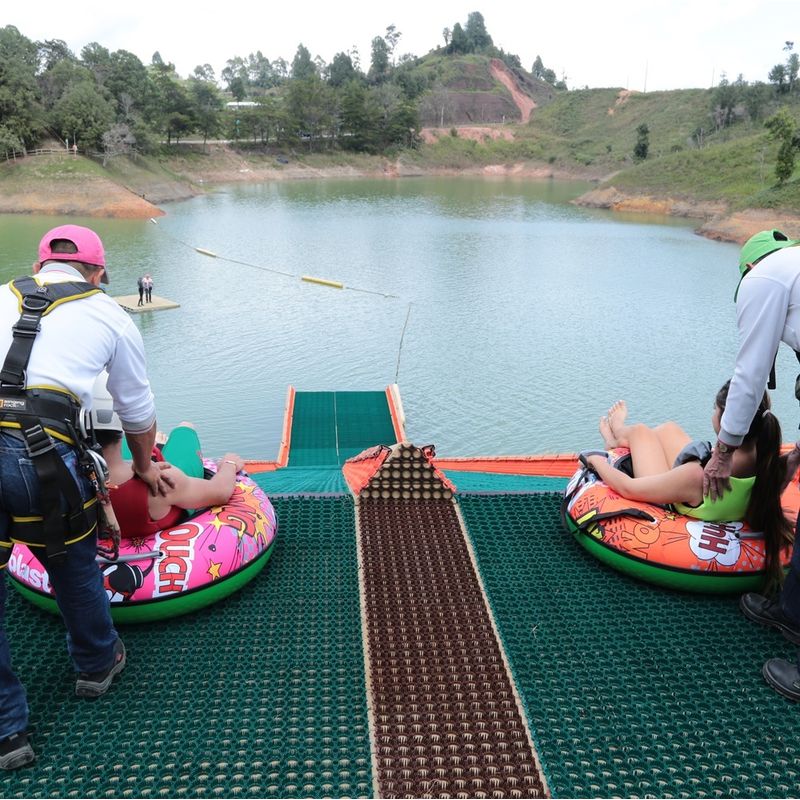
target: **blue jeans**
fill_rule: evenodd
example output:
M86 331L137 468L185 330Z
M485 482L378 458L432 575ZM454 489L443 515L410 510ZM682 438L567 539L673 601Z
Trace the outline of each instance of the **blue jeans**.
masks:
M93 534L67 547L67 558L58 566L49 563L43 546L32 549L47 570L66 628L67 647L77 672L96 672L106 669L114 661L113 649L117 636L111 619L109 602L95 558L97 537ZM0 539L7 539L11 516L41 515L37 475L23 441L9 432L0 431ZM28 710L24 687L12 670L9 644L4 627L7 588L4 576L0 572L0 741L11 734L27 730ZM93 496L92 486L80 471L75 450L66 444L58 443L57 451L77 480L84 501Z

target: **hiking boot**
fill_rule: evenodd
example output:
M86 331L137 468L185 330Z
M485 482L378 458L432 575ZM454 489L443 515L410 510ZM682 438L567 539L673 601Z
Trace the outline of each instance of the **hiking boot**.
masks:
M34 752L28 740L26 731L20 733L16 733L0 741L0 769L11 770L27 765L33 762L35 757Z
M740 598L740 607L743 613L747 618L760 624L779 629L788 640L800 646L800 627L787 616L780 608L780 603L778 599L771 599L756 593L747 593Z
M110 686L114 677L122 671L126 663L126 650L122 640L118 638L114 646L114 658L112 664L104 670L92 673L80 672L76 681L75 690L77 696L84 697L98 697L106 693Z
M800 673L796 664L780 658L774 658L767 661L762 668L762 673L767 683L780 694L796 702L800 702Z

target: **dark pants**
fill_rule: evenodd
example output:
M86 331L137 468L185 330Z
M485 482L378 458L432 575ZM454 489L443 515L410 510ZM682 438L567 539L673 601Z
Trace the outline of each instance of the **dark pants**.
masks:
M95 561L97 537L93 534L68 546L65 562L59 565L49 564L43 548L35 547L33 551L47 569L67 631L67 645L75 670L81 672L96 672L107 668L113 661L113 650L117 635L111 619L108 597L103 586L102 575ZM5 539L9 532L10 516L41 515L37 475L23 441L8 433L0 432L0 539ZM28 710L24 688L11 667L11 654L3 623L6 597L5 570L0 570L0 739L25 730L28 722ZM79 470L75 449L59 442L57 450L78 482L83 497L88 500L93 494L92 487Z
M139 306L143 305L143 301L144 289L143 287L139 287L139 300L138 304Z

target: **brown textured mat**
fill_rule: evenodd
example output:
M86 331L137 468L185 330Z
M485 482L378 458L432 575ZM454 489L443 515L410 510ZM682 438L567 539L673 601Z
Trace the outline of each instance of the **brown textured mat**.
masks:
M362 495L357 509L368 649L368 675L377 779L381 797L542 797L546 790L455 507L453 500L367 499ZM392 465L388 462L378 471L385 482ZM407 451L400 456L405 468L409 460ZM417 449L413 461L426 458Z

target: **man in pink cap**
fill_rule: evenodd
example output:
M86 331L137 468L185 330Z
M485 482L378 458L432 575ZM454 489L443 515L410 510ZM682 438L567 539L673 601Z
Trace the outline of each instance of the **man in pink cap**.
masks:
M100 571L96 566L97 501L82 466L81 409L90 410L95 379L105 369L108 373L108 386L133 456L134 470L154 494L166 492L165 477L150 457L157 432L154 399L147 376L142 338L130 316L99 288L109 280L103 244L95 232L82 226L65 225L52 229L42 238L32 277L20 278L0 288L0 412L0 564L5 567L14 540L28 544L47 570L67 629L67 646L77 674L76 695L94 698L106 692L126 661L125 647L114 629ZM34 754L27 736L28 708L24 688L11 668L9 646L2 624L5 606L5 582L0 578L0 769L13 769L34 761Z

